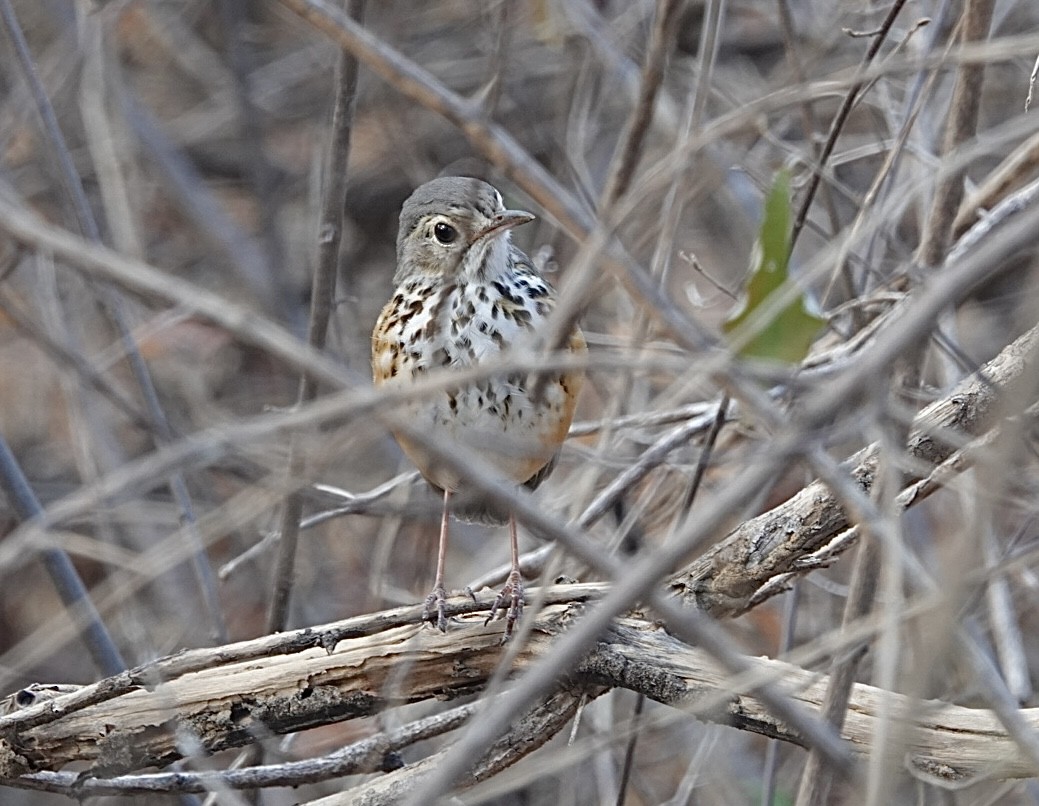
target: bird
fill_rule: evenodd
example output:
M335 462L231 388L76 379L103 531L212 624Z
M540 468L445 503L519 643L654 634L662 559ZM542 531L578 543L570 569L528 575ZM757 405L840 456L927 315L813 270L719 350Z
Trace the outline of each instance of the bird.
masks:
M372 372L376 387L412 383L430 370L492 366L511 348L520 343L532 346L544 332L558 295L527 255L511 241L512 229L536 219L530 212L506 208L500 191L480 179L458 176L439 177L417 187L401 206L396 247L395 290L379 316L372 333ZM408 403L400 414L409 431L418 431L445 445L457 445L476 452L506 479L532 490L550 473L571 425L584 378L583 371L569 370L546 373L504 372L450 388ZM515 514L478 498L466 501L464 480L440 463L402 429L390 429L404 453L433 487L442 492L443 502L434 586L424 604L424 620L446 632L445 558L447 550L450 513L459 519L495 524L509 523L511 570L486 619L505 618L504 641L510 637L524 605ZM585 354L586 341L576 324L562 347L573 355Z

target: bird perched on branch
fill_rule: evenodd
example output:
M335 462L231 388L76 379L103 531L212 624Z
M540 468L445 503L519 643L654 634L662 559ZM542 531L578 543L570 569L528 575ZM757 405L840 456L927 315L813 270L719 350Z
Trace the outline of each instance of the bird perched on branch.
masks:
M394 295L383 309L372 334L372 363L375 385L409 383L431 369L503 366L504 371L417 399L402 409L404 428L394 430L394 437L428 482L443 492L443 507L435 584L425 603L427 620L446 631L444 571L450 512L464 519L509 524L512 567L507 582L494 602L488 620L502 613L506 618L505 637L510 635L523 607L523 584L520 572L515 517L486 500L470 499L455 508L451 496L465 497L465 479L454 473L409 434L420 433L445 446L456 445L477 453L507 479L533 489L548 475L571 424L584 375L576 371L538 373L509 371L502 360L505 353L520 342L533 348L555 305L556 294L524 252L511 243L511 229L535 219L531 213L505 208L501 194L488 183L469 177L443 177L421 184L403 204L399 222ZM565 347L575 354L587 349L581 331L575 328Z

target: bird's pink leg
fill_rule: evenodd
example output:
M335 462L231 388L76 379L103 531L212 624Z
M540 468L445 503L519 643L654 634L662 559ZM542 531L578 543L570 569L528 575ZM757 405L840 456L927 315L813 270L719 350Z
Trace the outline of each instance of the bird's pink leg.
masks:
M448 533L450 491L445 489L441 525L438 548L436 575L433 589L425 601L424 618L443 632L446 632L447 621L445 613L446 600L447 596L444 582Z
M514 515L510 514L509 524L511 557L511 569L505 585L494 601L487 622L493 619L499 613L504 614L506 622L503 642L511 637L514 627L522 612L524 603L524 593L522 576L520 571L517 528Z

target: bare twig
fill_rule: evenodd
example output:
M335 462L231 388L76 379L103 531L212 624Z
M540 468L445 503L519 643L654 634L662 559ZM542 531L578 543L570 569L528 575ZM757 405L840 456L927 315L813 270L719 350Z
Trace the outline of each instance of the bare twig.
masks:
M799 541L794 554L787 554L782 539L785 526L793 520L801 522L820 541L815 548L822 548L849 526L848 515L823 483L815 482L775 509L743 524L684 571L672 578L669 584L674 593L714 613L738 613L750 606L759 587L754 568L769 569L759 578L764 584L781 569L796 570L803 556L797 556L810 545ZM949 396L923 410L917 417L906 449L908 457L930 466L939 464L954 454L958 435L985 430L988 416L997 404L996 388L1005 393L1004 382L1010 385L1023 382L1022 378L1036 359L1036 348L1039 343L1039 328L1033 328ZM850 477L866 491L872 487L879 451L875 444L862 450L848 461ZM972 406L969 415L960 405L968 397L981 407ZM767 558L762 567L757 564Z
M1033 97L1033 93L1037 78L1039 75L1039 56L1037 56L1029 77L1029 85L1025 103L1025 112L1029 111Z
M859 98L861 90L867 83L864 79L852 84L831 124L827 139L818 157L818 161L795 217L791 237L792 250L804 225L816 191L822 178L822 173L836 145L837 140L847 119ZM870 44L858 72L863 73L876 56L892 27L904 4L904 0L896 0L889 9L887 15Z
M83 14L82 24L86 50L81 106L87 140L96 164L102 196L115 248L128 255L139 258L144 252L133 215L123 167L119 159L112 122L108 114L107 86L109 81L100 15ZM138 380L151 421L147 430L160 445L174 439L173 430L160 402L150 371L139 352L136 341L130 333L122 299L110 292L104 294L122 338L122 345ZM220 604L215 576L196 530L189 527L187 537L194 546L191 562L213 640L218 643L227 642L228 635ZM175 471L167 481L186 525L197 522L197 514L185 478Z
M943 261L949 243L954 220L963 195L963 178L966 171L959 170L946 173L940 178L918 252L921 265L935 268ZM951 104L950 115L947 122L943 154L949 154L975 134L979 114L984 65L964 65L959 70ZM962 37L963 42L981 41L987 38L991 22L994 4L993 0L969 0L964 11Z
M332 125L332 135L327 162L328 185L326 189L321 213L318 264L314 272L311 293L311 310L306 343L317 350L324 349L335 292L342 232L342 218L347 186L347 165L349 157L359 70L356 58L343 50L337 66L337 80ZM269 607L267 626L271 632L285 629L294 573L296 549L303 506L303 496L297 492L288 496L282 509L278 553L274 571L273 593ZM304 457L301 446L294 436L286 466L290 478L299 477L304 472ZM316 398L318 386L317 378L304 373L300 380L297 398L297 407ZM347 13L359 22L363 13L364 0L351 0Z
M48 548L41 551L41 557L62 600L75 621L84 621L84 641L97 668L105 675L112 675L127 667L125 662L100 617L85 586L66 552L57 548ZM43 508L31 487L20 465L5 440L0 436L0 483L10 503L21 519L30 520L38 517L43 512Z
M38 76L24 35L9 0L0 0L0 16L13 45L20 65L42 119L45 136L50 140L52 153L59 163L59 174L80 224L93 240L99 240L99 234L81 185L78 181L68 150L64 145L53 109ZM92 602L85 586L67 554L61 548L49 548L42 553L43 562L62 600L76 618L86 621L85 641L95 664L102 673L110 675L126 667L125 662ZM38 517L43 509L19 463L5 440L0 436L0 482L20 518L26 521Z
M49 251L58 259L98 279L122 286L128 292L148 297L157 297L192 311L225 328L247 342L268 351L293 366L337 385L345 385L349 383L341 366L304 345L277 325L259 317L248 307L231 301L222 296L163 272L141 261L129 258L99 244L93 244L66 231L47 223L13 199L10 194L0 188L0 228L16 241L33 249Z
M38 772L20 777L15 783L21 787L64 794L71 797L187 792L204 793L215 783L234 789L298 786L361 773L387 772L402 763L395 755L398 751L455 729L471 717L476 708L475 704L467 704L418 720L394 730L368 737L325 756L305 760L221 771L191 771L85 778L74 772Z
M996 169L991 172L980 186L966 197L961 204L952 226L952 239L958 239L981 217L994 208L1015 185L1029 179L1039 165L1039 134L1035 134L1017 146Z
M676 20L684 5L684 0L658 0L652 29L640 80L638 99L619 141L614 166L610 173L603 191L601 210L611 210L619 198L627 191L642 153L645 138L652 119L655 100L663 79L665 62L677 32Z

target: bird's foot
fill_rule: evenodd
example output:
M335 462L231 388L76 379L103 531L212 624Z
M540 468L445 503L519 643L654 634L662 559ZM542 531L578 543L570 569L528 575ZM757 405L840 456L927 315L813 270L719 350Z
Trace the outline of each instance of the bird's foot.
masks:
M440 630L442 632L446 632L447 626L447 620L445 611L447 595L445 588L442 584L437 584L425 600L424 607L423 619Z
M517 569L510 573L505 585L500 592L493 603L485 624L496 618L504 616L505 620L505 629L502 642L506 642L512 635L514 627L522 612L524 604L524 590L522 578Z

